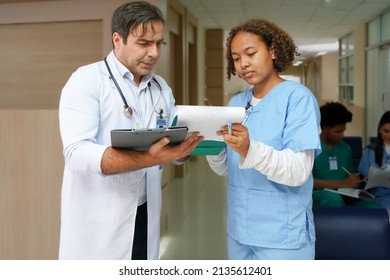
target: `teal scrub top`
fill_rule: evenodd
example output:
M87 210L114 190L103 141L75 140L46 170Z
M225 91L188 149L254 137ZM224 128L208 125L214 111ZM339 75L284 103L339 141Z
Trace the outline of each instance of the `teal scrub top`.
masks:
M352 174L356 172L352 160L352 151L350 146L344 142L340 142L333 146L332 150L329 150L325 144L321 141L322 151L320 155L316 157L313 168L313 176L318 179L325 180L342 180L346 179L349 175L343 168Z

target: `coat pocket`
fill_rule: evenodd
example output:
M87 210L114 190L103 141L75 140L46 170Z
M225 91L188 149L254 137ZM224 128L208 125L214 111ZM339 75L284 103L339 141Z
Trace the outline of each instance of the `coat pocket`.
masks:
M114 220L116 216L119 192L119 177L116 175L110 176L82 175L77 178L77 184L72 184L72 190L69 207L70 211L70 216L73 218L98 222L110 222Z

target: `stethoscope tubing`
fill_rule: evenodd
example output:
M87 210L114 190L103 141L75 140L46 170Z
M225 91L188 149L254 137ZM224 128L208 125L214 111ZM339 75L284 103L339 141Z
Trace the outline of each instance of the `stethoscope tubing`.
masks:
M124 109L125 111L130 109L132 111L126 100L122 91L114 76L113 75L111 70L108 64L107 59L105 56L104 61L106 66L109 73L110 77L114 83L118 91L119 92L124 104ZM132 113L133 112L130 112L130 116Z
M133 109L129 106L123 93L109 66L107 61L107 57L105 57L104 60L107 69L110 77L117 89L123 101L124 105L124 114L127 118L131 117L133 113ZM156 103L154 105L151 89L151 84L149 81L148 86L151 96L154 111L161 116L162 116L163 112L163 109L159 112L156 111L156 107L159 102L160 98L160 95ZM151 81L155 83L159 90L162 95L163 93L162 88L160 84L155 77L152 77ZM165 105L167 108L167 113L169 110L169 108L164 96L163 95L164 99Z

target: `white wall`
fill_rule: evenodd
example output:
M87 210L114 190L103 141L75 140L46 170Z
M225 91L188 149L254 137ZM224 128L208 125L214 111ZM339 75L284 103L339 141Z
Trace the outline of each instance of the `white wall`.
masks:
M319 95L322 100L326 100L337 101L338 99L338 75L339 71L338 66L338 53L332 53L330 54L326 54L320 57L320 66L321 64L320 73L320 90Z

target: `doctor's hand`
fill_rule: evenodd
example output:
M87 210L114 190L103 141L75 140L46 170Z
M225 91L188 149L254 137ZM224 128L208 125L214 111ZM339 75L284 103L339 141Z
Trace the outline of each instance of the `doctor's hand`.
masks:
M168 163L176 160L180 161L188 157L195 148L204 138L203 136L199 136L199 132L194 132L181 143L175 146L169 146L169 137L165 137L151 146L147 152L154 160L160 164L163 163Z
M249 148L250 142L249 133L247 127L238 123L233 123L232 125L231 136L229 133L228 126L226 125L221 127L221 130L217 131L217 135L222 135L224 138L225 143L229 146L235 151L242 157L246 158Z

